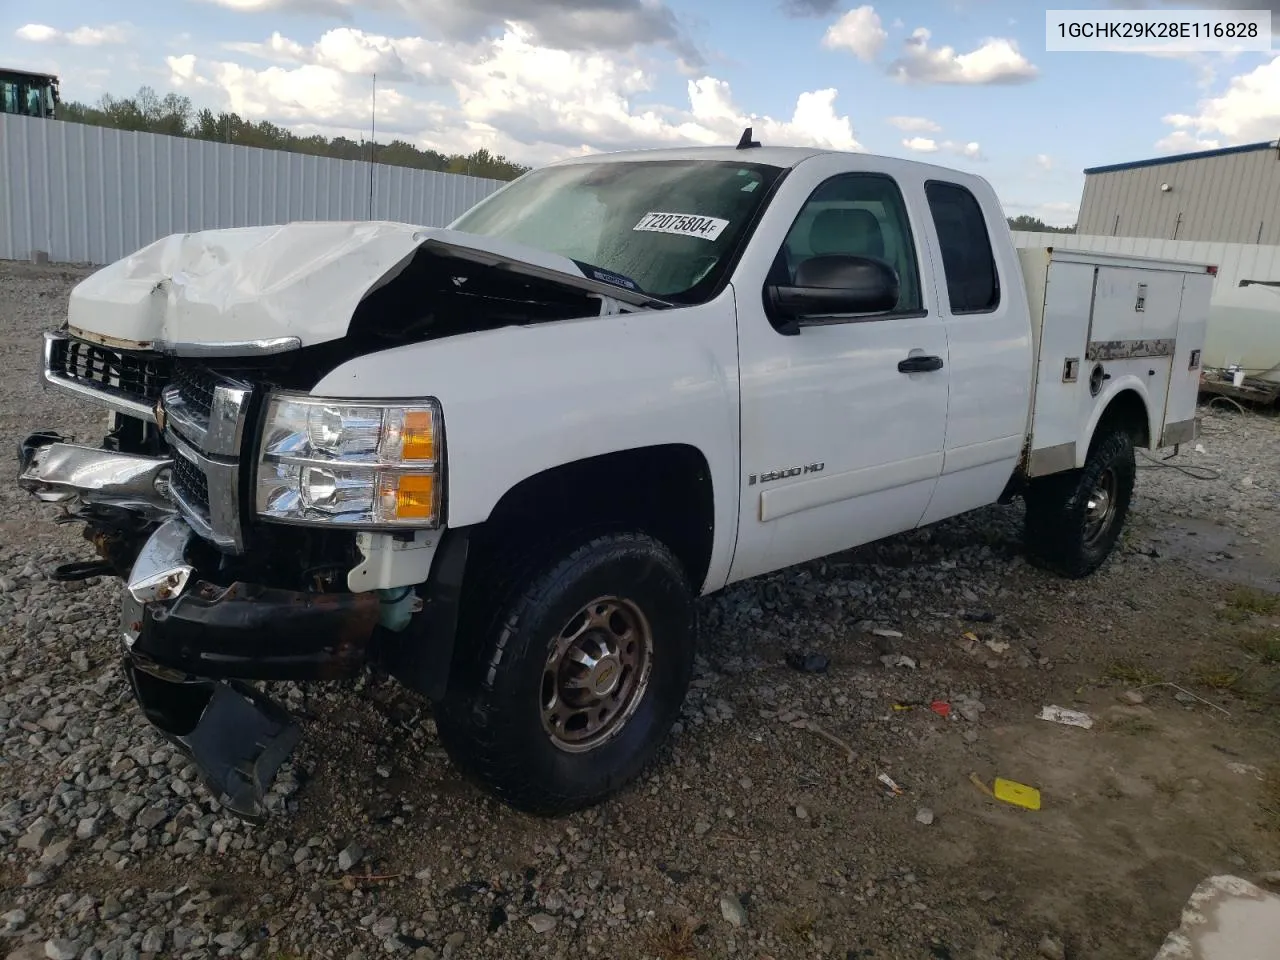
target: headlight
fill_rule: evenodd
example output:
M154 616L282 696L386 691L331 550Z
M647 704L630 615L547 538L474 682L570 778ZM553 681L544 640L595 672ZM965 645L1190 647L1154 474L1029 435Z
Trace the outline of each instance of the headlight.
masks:
M372 402L327 399L281 393L270 396L256 474L256 509L261 516L282 521L311 522L359 527L438 527L441 503L441 415L436 401Z

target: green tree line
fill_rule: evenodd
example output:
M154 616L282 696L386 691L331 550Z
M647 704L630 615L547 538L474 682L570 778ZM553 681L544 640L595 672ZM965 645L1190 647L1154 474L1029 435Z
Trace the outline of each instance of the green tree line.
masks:
M469 154L447 154L434 150L424 150L400 138L387 143L359 143L345 137L326 138L319 135L303 137L269 121L249 121L234 113L214 113L208 109L196 110L188 97L171 93L161 96L149 86L143 86L134 97L116 97L106 93L94 106L74 101L59 104L58 119L124 130L139 131L350 160L369 160L371 152L376 163L510 181L529 169L483 148Z
M1076 233L1076 225L1065 227L1055 227L1046 224L1038 218L1026 214L1008 219L1009 228L1014 231L1039 232L1071 234Z

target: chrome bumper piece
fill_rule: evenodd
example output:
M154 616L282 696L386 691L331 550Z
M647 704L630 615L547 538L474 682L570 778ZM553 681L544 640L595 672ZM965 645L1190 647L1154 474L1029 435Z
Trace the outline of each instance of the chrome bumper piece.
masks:
M28 462L23 465L19 477L19 485L45 502L70 503L75 501L127 510L153 521L172 518L178 510L167 494L168 480L173 464L171 459L119 453L104 449L66 443L56 442L35 449Z

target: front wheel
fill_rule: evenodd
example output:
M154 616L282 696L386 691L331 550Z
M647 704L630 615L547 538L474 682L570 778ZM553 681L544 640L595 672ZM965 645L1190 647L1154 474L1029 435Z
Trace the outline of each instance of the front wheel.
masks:
M437 727L445 749L458 768L509 804L527 812L546 815L565 813L598 803L636 777L651 760L677 718L690 680L694 654L694 600L681 566L666 547L652 538L635 533L599 536L557 558L517 573L476 636L459 638L477 645L437 710Z
M1112 428L1096 436L1083 468L1035 480L1027 492L1025 538L1029 558L1038 565L1069 578L1082 578L1094 572L1110 555L1123 528L1133 491L1136 473L1135 453L1132 438L1123 430Z

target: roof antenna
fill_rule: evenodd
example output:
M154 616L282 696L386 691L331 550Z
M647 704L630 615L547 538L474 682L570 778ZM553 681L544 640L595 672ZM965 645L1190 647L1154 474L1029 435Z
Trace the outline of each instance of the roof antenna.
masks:
M752 127L745 128L736 148L740 150L751 148L761 147L761 142L752 140Z

